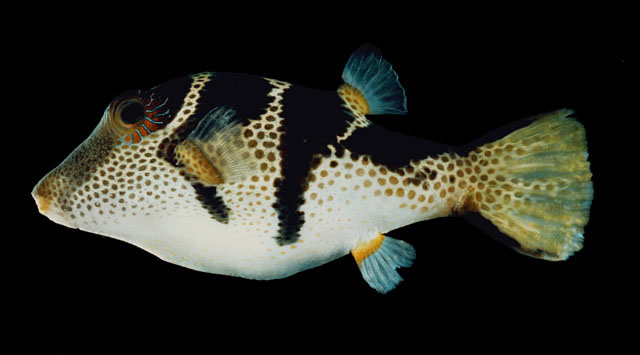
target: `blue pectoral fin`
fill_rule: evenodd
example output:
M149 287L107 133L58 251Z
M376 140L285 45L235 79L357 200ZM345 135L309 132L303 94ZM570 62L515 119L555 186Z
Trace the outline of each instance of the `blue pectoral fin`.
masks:
M380 52L376 47L369 45L364 45L352 54L345 67L342 76L344 82L352 86L360 91L364 97L369 107L369 113L374 115L381 114L407 114L405 91L399 81L398 76L391 66L382 56Z

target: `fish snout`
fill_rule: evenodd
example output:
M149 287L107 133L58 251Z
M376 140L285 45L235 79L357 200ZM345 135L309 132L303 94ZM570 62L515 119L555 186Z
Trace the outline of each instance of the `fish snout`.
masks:
M48 174L37 183L31 194L36 203L39 212L55 222L67 226L72 227L65 215L70 208L66 206L67 201L65 201L64 194L60 189L61 182L56 180L60 178L58 177L54 170Z
M46 213L49 209L51 205L53 198L53 194L49 186L49 175L47 175L35 186L31 194L35 201L38 209L40 213L46 215Z

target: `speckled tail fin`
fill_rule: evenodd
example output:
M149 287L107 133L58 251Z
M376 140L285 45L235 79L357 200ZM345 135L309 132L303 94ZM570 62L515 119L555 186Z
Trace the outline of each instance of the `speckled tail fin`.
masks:
M526 255L548 260L564 260L582 248L584 227L588 221L593 192L584 127L570 116L573 112L569 110L560 110L531 120L529 125L519 129L494 142L482 145L468 153L468 159L473 165L474 174L471 178L472 183L465 201L466 209L478 212L504 234L501 241Z
M415 257L415 250L411 245L403 241L392 238L379 234L376 238L359 244L352 250L352 254L357 263L363 277L368 284L380 293L385 294L395 288L403 279L396 270L398 267L407 267L411 266Z
M345 83L340 89L340 94L347 104L354 104L357 110L364 114L407 114L405 91L399 81L398 76L391 66L382 56L379 49L371 45L364 45L352 54L345 67L342 76Z

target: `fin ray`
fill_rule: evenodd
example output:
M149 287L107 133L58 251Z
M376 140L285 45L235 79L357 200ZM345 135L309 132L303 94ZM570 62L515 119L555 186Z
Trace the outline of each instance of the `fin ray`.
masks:
M375 115L382 114L406 114L406 98L404 89L400 83L397 74L392 67L381 55L379 50L373 46L369 45L364 45L352 54L345 67L342 76L345 83L358 90L365 99L368 113Z
M213 109L199 122L197 126L182 143L175 148L179 163L185 166L188 172L197 177L206 185L215 185L225 182L244 180L255 171L257 164L243 142L241 134L242 124L235 120L236 112L232 109L224 107L218 107Z
M352 250L352 253L357 262L364 280L373 288L380 293L385 294L395 288L403 279L396 269L400 267L408 267L412 265L415 258L415 249L409 244L403 241L392 238L380 234L371 241L361 243Z
M564 260L582 248L584 228L588 221L593 192L584 127L571 116L572 110L560 110L539 117L528 126L519 129L494 142L483 145L469 153L471 160L476 161L478 183L474 187L474 209L511 239L507 244L523 254L547 260ZM504 243L506 238L500 238Z

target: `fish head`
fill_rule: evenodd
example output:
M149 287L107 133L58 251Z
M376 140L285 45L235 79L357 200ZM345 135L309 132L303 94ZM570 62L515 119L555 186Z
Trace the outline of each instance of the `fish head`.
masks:
M189 185L189 177L177 166L173 150L194 103L187 98L196 80L192 77L185 77L148 90L130 90L118 96L107 106L101 119L91 135L55 168L43 177L33 189L32 194L40 213L59 224L135 243L136 238L147 238L171 228L171 223L185 216L198 215L202 209Z

